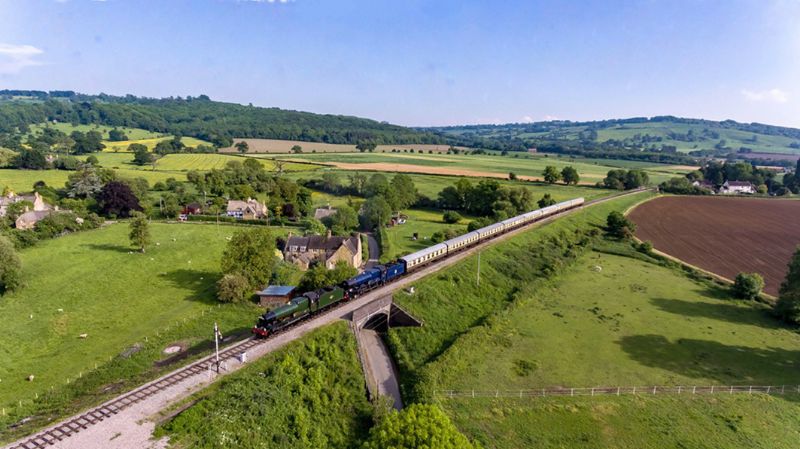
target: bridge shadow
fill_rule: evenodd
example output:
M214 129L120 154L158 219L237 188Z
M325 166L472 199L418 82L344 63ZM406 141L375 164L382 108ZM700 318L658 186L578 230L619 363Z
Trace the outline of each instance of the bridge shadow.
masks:
M679 375L696 379L700 382L716 381L723 385L797 385L800 366L800 351L772 347L760 348L726 345L715 341L694 339L679 339L673 342L660 335L649 334L623 337L617 343L631 358L643 365L669 371ZM793 400L800 400L800 396L793 396Z

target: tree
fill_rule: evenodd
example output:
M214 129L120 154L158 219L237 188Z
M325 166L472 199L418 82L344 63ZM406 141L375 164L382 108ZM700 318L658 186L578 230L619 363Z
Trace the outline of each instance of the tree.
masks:
M48 165L45 155L42 151L35 149L28 150L23 150L18 154L14 160L14 166L19 169L42 170L47 169Z
M139 249L143 254L146 248L151 242L151 237L149 227L149 223L146 216L143 213L134 211L132 214L132 219L129 226L130 233L129 234L131 245Z
M277 263L277 258L275 254L276 246L275 239L267 228L256 227L258 228L239 231L232 236L224 251L221 262L221 271L225 274L237 274L246 278L250 288L255 289L267 284Z
M556 204L556 200L552 198L552 197L549 193L545 193L543 197L539 200L538 199L537 203L540 208L543 208Z
M357 149L361 152L366 152L364 151L373 152L377 146L374 142L360 142L356 144L356 149Z
M732 287L732 291L735 297L743 299L752 300L758 298L764 286L764 281L761 275L754 273L738 273Z
M363 195L367 181L367 176L359 172L355 172L354 174L349 175L350 186L353 191L358 195Z
M362 446L362 449L415 449L419 448L440 449L471 449L475 447L452 423L448 417L436 404L413 404L398 412L393 410L389 414L370 430L369 436Z
M517 175L513 172L509 172L509 174L508 179L513 181L518 179Z
M176 194L168 193L161 197L161 208L163 216L170 218L174 218L181 212L181 208Z
M134 164L142 166L152 164L155 158L155 155L149 151L145 145L137 143L134 143L128 146L128 150L134 153L134 158L133 160Z
M381 196L374 196L365 201L363 215L365 223L365 227L369 229L385 225L389 221L392 212L389 203Z
M312 217L309 217L303 220L302 220L300 224L302 229L306 235L310 234L321 235L326 232L326 227L321 221L316 219ZM357 222L357 216L356 219Z
M396 210L406 209L411 206L417 201L418 193L413 180L409 175L401 173L394 176L390 184L394 204L391 206Z
M248 281L244 276L237 274L225 274L217 283L217 296L220 301L235 303L241 302L247 299L248 295L252 295L253 291Z
M304 274L298 285L298 290L304 292L316 290L323 287L338 285L339 283L356 275L359 272L345 261L338 261L335 265L333 269L329 269L322 263L317 263L311 266Z
M628 190L643 187L649 184L649 177L647 173L641 170L631 170L626 173L624 183L624 188Z
M67 195L71 198L87 198L93 196L103 188L103 181L97 169L90 164L79 164L77 171L69 175L66 185L67 189Z
M800 246L798 246L795 251L788 267L788 271L785 279L781 285L779 291L781 294L796 290L800 290Z
M555 166L546 166L546 167L543 173L543 177L546 182L552 184L557 182L561 178L561 174Z
M325 191L334 193L338 192L341 186L339 179L339 175L334 172L327 172L322 175L322 187Z
M612 211L607 218L607 230L610 235L617 238L624 239L630 238L636 230L635 224L628 219L621 213L618 211Z
M128 136L122 131L115 128L109 131L109 141L117 142L121 141L125 141L129 140Z
M107 216L114 216L124 218L131 216L131 213L135 211L142 211L142 208L137 197L133 192L128 184L120 181L111 181L104 186L97 196L97 200L101 213Z
M462 218L462 217L458 212L454 211L445 211L443 214L443 221L448 224L454 224L459 222Z
M378 195L385 196L389 190L390 185L388 179L384 174L380 173L376 173L371 175L366 183L364 188L366 197L372 197Z
M611 189L621 190L625 190L625 179L626 171L621 169L616 169L608 171L607 176L603 179L603 183L604 187Z
M494 222L491 218L487 217L482 217L472 221L468 225L468 229L467 227L468 233L490 225Z
M93 166L99 166L99 162L98 158L94 155L89 155L86 159L86 163L89 164L91 164Z
M78 155L92 153L101 151L106 147L102 142L102 134L96 131L88 131L86 134L79 131L73 131L70 136L74 142L73 153Z
M337 208L336 212L325 220L327 225L332 231L335 234L340 235L344 235L357 228L359 224L358 215L354 209L346 205L342 205Z
M302 147L299 145L294 145L291 147L291 151L296 154L302 153Z
M21 286L22 278L22 264L20 259L16 252L13 244L9 239L0 234L0 294L13 290Z
M561 176L566 185L570 184L577 185L580 180L579 172L572 166L568 166L563 168L561 172Z
M249 150L249 144L245 141L240 141L235 144L235 147L239 153L244 154L248 152Z

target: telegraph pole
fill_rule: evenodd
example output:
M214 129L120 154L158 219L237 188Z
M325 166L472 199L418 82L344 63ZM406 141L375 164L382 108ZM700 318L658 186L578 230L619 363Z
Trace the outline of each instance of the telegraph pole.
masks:
M480 281L480 256L481 254L479 250L478 254L477 273L477 284L479 287Z
M219 332L217 323L215 321L214 325L214 329L215 349L215 356L216 368L218 374L219 372L220 363L219 354L219 338L220 334Z

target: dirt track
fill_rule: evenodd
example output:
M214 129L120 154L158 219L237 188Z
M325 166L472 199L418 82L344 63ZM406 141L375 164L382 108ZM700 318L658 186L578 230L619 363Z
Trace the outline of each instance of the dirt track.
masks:
M775 296L787 271L787 265L795 248L800 242L800 201L767 199L704 197L662 197L641 204L631 212L630 217L639 226L635 236L643 240L651 241L656 249L703 269L730 279L740 272L757 272L765 278L765 292Z

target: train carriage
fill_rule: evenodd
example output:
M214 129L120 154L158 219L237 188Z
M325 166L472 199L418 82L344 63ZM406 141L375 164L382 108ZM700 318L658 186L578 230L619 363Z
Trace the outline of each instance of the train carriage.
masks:
M480 239L480 235L477 231L473 231L468 233L443 242L447 246L447 250L448 254L451 252L456 251L462 248L470 245L476 242Z
M442 257L447 254L447 245L440 243L435 245L400 258L405 262L405 271L410 271L412 267L423 264Z

